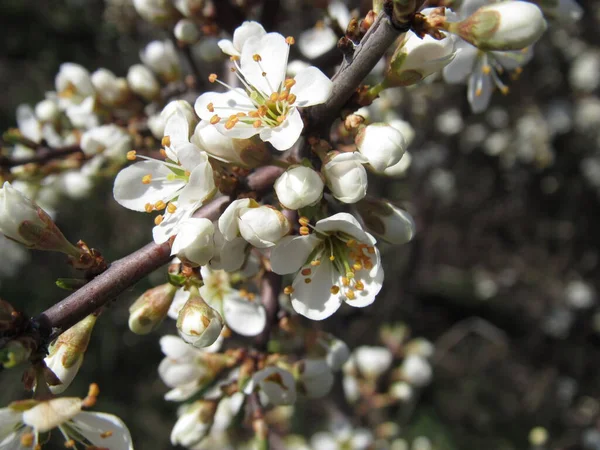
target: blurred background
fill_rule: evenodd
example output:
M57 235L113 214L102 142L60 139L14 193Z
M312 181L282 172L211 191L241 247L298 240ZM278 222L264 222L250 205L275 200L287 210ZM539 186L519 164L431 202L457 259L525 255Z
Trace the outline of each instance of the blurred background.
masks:
M319 324L352 346L380 344L376 330L383 323L404 322L413 334L434 342L433 380L409 411L397 410L390 419L401 425L403 437L427 436L434 450L511 450L535 448L600 450L600 307L598 303L600 243L600 2L578 0L586 14L574 25L553 24L535 48L535 56L518 80L511 81L508 96L496 93L486 113L471 114L464 88L436 80L380 98L414 127L417 136L409 149L414 161L404 178L377 183L381 195L406 208L415 218L418 234L409 245L383 250L386 275L384 290L372 307L346 313ZM72 60L91 70L103 66L122 76L138 59L139 49L152 38L166 38L137 17L130 0L1 0L0 5L0 130L16 126L14 110L19 103L36 104L52 86L60 63ZM96 410L118 414L130 427L137 449L167 449L177 406L161 399L167 390L155 372L161 356L157 334L137 336L127 330L127 308L147 288L165 281L162 269L119 297L99 320L82 369L67 394L84 397L89 383L98 382L102 391ZM64 202L57 212L57 223L72 242L80 238L102 251L109 261L122 257L151 240L150 218L121 208L111 199L112 180L103 180L89 199ZM33 316L67 295L53 284L55 279L72 275L60 255L28 252L0 237L0 296ZM291 31L309 27L319 18L318 2L284 1L278 9L272 29ZM19 387L19 370L0 373L0 405L27 396ZM549 436L544 447L534 447L530 430L543 426ZM166 321L159 334L175 332L174 323ZM370 417L359 417L357 425L371 426ZM314 426L299 419L299 428ZM366 7L349 1L351 7Z

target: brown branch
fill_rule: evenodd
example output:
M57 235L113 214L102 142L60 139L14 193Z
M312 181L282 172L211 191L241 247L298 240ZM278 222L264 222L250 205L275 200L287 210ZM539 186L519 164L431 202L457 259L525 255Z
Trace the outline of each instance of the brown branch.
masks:
M279 308L279 293L281 292L282 282L282 276L270 271L264 274L261 281L261 300L266 311L266 316L267 316L265 328L261 334L256 337L256 346L260 348L265 348L269 340L272 328L275 326L277 319L277 315Z
M171 247L168 242L161 245L150 243L133 253L113 263L106 271L72 294L39 315L36 320L46 336L50 334L53 328L65 330L95 311L154 270L167 263L171 258L170 253ZM197 217L204 217L214 220L220 215L222 207L229 201L229 197L221 197L202 207L196 214Z
M389 48L403 31L400 27L392 25L387 13L381 12L377 18L354 51L353 58L345 60L339 70L332 78L333 86L331 97L323 104L314 106L306 109L308 122L312 128L325 134L344 106L352 96L360 84ZM406 24L407 30L410 24Z
M70 146L59 148L54 148L43 146L38 147L36 151L36 155L28 158L20 159L15 159L3 157L0 156L0 168L10 169L10 168L31 163L42 164L51 160L60 158L77 153L83 153L83 152L79 145Z

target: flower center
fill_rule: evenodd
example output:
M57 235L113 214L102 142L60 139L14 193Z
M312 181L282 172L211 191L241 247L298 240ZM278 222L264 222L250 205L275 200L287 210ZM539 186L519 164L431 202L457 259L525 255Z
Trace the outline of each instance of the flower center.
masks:
M238 62L240 57L234 56L230 58L234 65L230 70L235 73L246 91L246 95L240 94L246 100L250 100L252 107L248 108L240 107L240 111L223 118L219 114L219 109L227 109L229 113L232 108L216 106L212 103L207 105L208 112L215 113L209 122L214 125L223 122L226 129L232 129L238 124L250 125L255 128L276 127L283 123L294 106L297 97L289 91L296 83L295 79L288 78L278 86L271 86L261 62L263 58L258 54L254 54L252 59L258 66L268 85L269 92L265 92L252 85L242 70ZM208 79L212 83L217 82L231 91L238 92L234 88L219 80L216 74L211 74ZM288 54L285 55L286 65L290 47L295 42L293 38L289 37L285 39L288 46Z

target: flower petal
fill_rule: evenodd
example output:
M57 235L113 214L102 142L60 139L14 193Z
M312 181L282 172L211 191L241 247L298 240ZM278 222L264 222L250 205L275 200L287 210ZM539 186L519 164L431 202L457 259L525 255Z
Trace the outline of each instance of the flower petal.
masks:
M467 97L472 110L475 113L482 113L489 105L494 88L494 84L492 80L491 75L484 72L482 67L483 63L483 58L479 58L477 66L469 78L468 82Z
M292 285L294 291L291 295L292 306L296 312L312 320L322 320L327 318L338 310L342 302L340 295L331 293L331 287L340 284L339 275L329 260L330 259L324 258L319 266L313 267L309 264L304 268L311 269L310 283L306 283L307 278L297 275Z
M115 180L113 191L114 198L118 203L127 208L136 211L144 212L146 203L154 204L161 200L166 202L173 198L176 194L186 183L182 180L167 181L166 177L172 173L165 165L154 161L142 161L134 164L120 171ZM142 178L147 175L151 175L151 181L147 184L142 183Z
M472 72L476 57L478 52L477 48L466 42L459 39L455 45L456 53L454 58L443 70L443 75L446 82L456 84L465 82L467 78Z
M129 430L123 421L116 416L110 414L94 412L80 412L72 421L80 433L96 446L103 448L108 448L111 450L133 450L133 445ZM109 436L103 437L105 432L111 432Z
M280 275L297 272L307 261L310 255L316 247L322 240L313 234L305 236L284 236L271 250L270 259L273 271Z
M284 80L287 66L289 47L284 37L278 33L269 33L259 38L256 36L250 37L245 43L241 53L240 64L243 74L250 85L262 92L267 97L272 93L278 91L281 84ZM255 61L255 55L260 55L260 61Z
M264 330L266 323L266 313L264 307L259 303L247 301L236 295L230 295L225 298L223 303L224 317L227 324L233 331L243 336L255 336L259 334Z
M234 45L232 41L227 39L220 39L217 44L222 51L226 54L232 56L239 56L239 53L234 46Z
M302 118L298 110L295 107L282 124L274 128L268 127L263 128L260 132L260 136L261 140L269 142L278 150L283 151L292 147L301 135L304 125Z
M213 116L217 115L222 119L227 120L231 115L235 115L239 112L248 112L256 109L244 89L237 88L224 93L210 92L205 93L198 97L195 103L194 108L196 113L201 119L210 121ZM209 111L209 104L212 104L211 108L213 111Z
M351 236L358 241L364 243L369 243L373 246L376 242L375 238L363 230L359 222L350 213L337 213L337 214L321 220L316 223L315 227L318 231L330 234L337 231L343 232Z
M331 80L320 70L314 66L310 66L300 71L293 79L297 82L289 91L297 97L295 105L299 107L304 107L323 103L328 100L331 95L333 84Z
M233 46L237 51L236 55L239 55L243 48L243 47L247 40L253 37L261 38L267 33L260 23L253 21L244 21L242 25L236 28L233 35Z
M196 209L202 205L209 197L213 195L216 189L214 181L212 168L205 153L204 154L204 162L196 167L191 173L187 184L181 191L178 200L178 207L187 208L194 204Z

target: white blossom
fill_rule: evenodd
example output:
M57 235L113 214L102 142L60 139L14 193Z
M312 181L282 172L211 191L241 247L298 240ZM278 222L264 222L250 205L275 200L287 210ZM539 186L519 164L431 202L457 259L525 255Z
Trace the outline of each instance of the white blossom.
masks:
M322 103L329 98L333 84L317 67L309 67L292 78L286 78L286 70L288 59L290 40L277 33L269 33L260 37L253 35L245 40L239 61L234 61L235 71L245 88L232 88L224 84L230 90L225 93L208 92L198 98L195 105L196 112L201 119L209 121L222 133L228 136L242 139L257 135L264 141L269 142L278 150L288 150L297 140L302 132L304 125L297 107L305 107ZM219 81L213 73L210 81Z
M110 71L101 67L95 71L91 76L91 81L97 93L97 96L101 103L110 106L119 105L127 99L129 95L129 88L126 79L117 77Z
M0 447L8 449L18 449L23 448L23 442L32 442L26 446L34 448L40 444L40 434L46 433L58 427L66 442L71 439L86 446L94 446L116 450L133 450L131 436L126 426L118 417L108 414L82 411L82 400L78 398L55 398L45 401L31 401L13 402L8 407L0 409Z
M60 105L63 110L69 105L80 103L83 99L94 95L95 91L88 71L80 65L73 63L63 63L60 67L59 72L55 78L55 88L58 95Z
M217 403L214 401L199 400L192 403L181 406L178 412L179 417L175 425L172 430L170 439L172 445L181 445L185 447L189 447L201 441L209 432L214 419Z
M350 153L340 153L332 157L322 168L322 172L326 179L327 185L336 199L344 203L355 203L364 198L367 192L367 174L363 164L368 163L368 159L358 152L352 152Z
M296 312L313 320L322 320L332 315L344 302L353 307L366 307L372 303L381 288L384 276L380 261L379 251L375 246L376 240L362 229L359 223L349 213L339 213L319 221L314 226L315 233L304 236L286 236L271 251L271 262L273 271L280 274L297 273L292 285L291 302Z
M155 73L161 77L166 82L176 81L180 76L181 70L179 58L174 45L170 40L160 41L156 40L149 43L140 53L140 58L144 65L151 69Z
M158 25L162 25L171 21L177 12L173 6L171 0L133 0L133 5L140 16L150 22Z
M150 101L156 98L160 92L160 87L158 81L150 70L142 64L135 64L129 68L127 76L127 81L131 90L145 99L145 100Z
M214 231L214 226L210 220L202 218L189 218L181 222L178 233L172 245L171 255L175 255L183 261L190 263L196 266L202 266L208 263L214 253L214 243L213 239Z
M244 393L248 395L257 389L267 398L270 403L277 406L282 405L290 405L295 403L297 394L296 391L295 379L290 372L281 368L274 366L268 366L263 369L256 372L248 383L244 388Z
M406 142L402 134L394 127L385 123L374 123L360 129L355 139L355 142L360 153L368 160L370 165L377 171L383 171L388 168L399 162L404 154L406 146Z
M35 107L35 115L39 121L44 122L55 122L59 118L60 112L57 102L53 99L48 98L37 103Z
M296 166L288 169L275 181L274 188L280 203L287 209L296 210L317 203L322 197L324 185L323 181L317 172L311 168L303 166Z
M253 21L246 21L234 31L232 42L231 40L223 39L218 42L218 45L225 54L232 56L240 56L245 42L252 37L256 37L260 38L264 36L266 32L260 23Z
M87 130L81 137L81 148L86 155L91 155L100 154L114 161L125 161L127 152L131 149L132 143L130 135L123 129L113 124L109 124Z
M393 360L393 355L386 347L366 346L361 346L354 351L352 357L358 369L363 376L367 378L376 379L389 369Z
M332 387L334 382L334 377L330 366L325 359L308 359L300 361L297 365L299 374L299 378L298 382L306 396L310 398L319 398L328 394Z
M426 385L431 381L432 375L432 368L428 361L424 357L414 354L410 354L404 360L400 368L400 372L405 381L417 387L422 387Z

